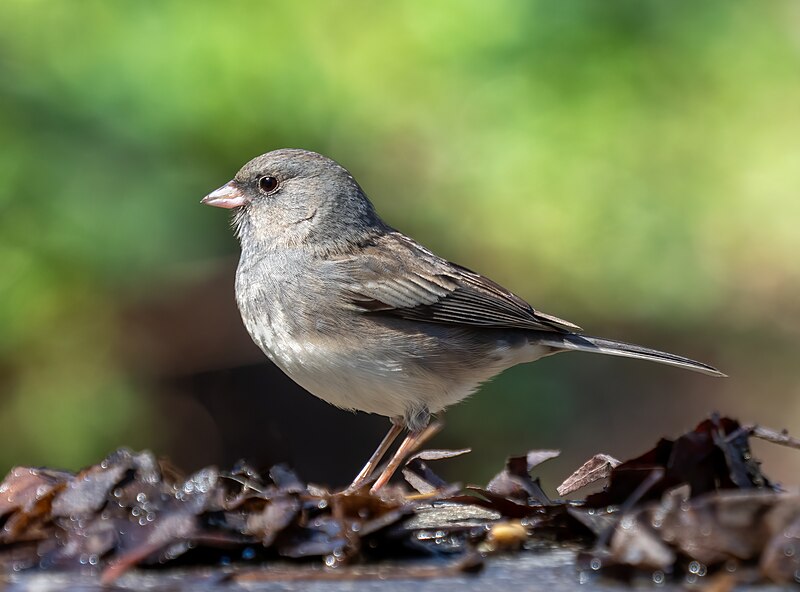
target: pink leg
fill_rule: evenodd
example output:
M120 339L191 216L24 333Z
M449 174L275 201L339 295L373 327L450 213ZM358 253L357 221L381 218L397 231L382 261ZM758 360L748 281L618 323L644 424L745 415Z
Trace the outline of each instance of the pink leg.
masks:
M354 491L360 489L363 484L368 480L392 444L397 438L404 428L402 424L393 420L391 428L367 462L346 491Z
M408 434L375 483L370 490L371 493L375 493L385 485L409 455L413 453L416 449L440 430L442 426L442 422L436 422L420 430Z

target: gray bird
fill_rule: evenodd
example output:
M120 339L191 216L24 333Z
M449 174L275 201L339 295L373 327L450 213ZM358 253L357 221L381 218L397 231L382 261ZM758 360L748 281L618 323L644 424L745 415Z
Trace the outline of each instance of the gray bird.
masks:
M373 486L373 492L384 485L418 441L432 415L472 394L480 384L509 367L563 351L582 351L649 360L716 376L725 376L713 367L687 358L638 346L581 334L579 326L540 311L490 279L440 257L383 222L360 186L345 168L318 153L296 149L278 149L255 158L240 169L233 180L206 196L201 203L233 210L233 225L242 247L235 283L236 298L246 329L268 358L308 392L337 407L391 417L392 428L349 488L355 490L367 482L399 433L408 428L408 435Z

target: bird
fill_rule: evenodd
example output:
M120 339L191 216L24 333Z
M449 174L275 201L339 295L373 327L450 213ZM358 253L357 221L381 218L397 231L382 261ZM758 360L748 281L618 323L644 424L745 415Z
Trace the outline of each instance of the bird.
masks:
M309 150L282 148L250 159L229 181L203 198L201 204L232 210L232 225L242 249L235 277L235 296L244 325L253 341L271 361L308 392L339 408L387 416L391 422L390 430L346 491L357 491L371 483L371 492L378 492L420 442L432 416L470 396L483 383L508 368L561 352L578 351L649 360L714 376L726 376L712 366L670 353L584 334L579 326L536 309L518 296L487 277L441 257L383 221L367 195L348 170L330 158ZM397 438L407 429L407 435L376 479L375 472Z

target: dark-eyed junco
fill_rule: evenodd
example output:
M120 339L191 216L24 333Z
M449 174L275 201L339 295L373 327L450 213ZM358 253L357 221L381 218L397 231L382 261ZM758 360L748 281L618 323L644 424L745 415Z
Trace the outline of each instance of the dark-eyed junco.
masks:
M298 149L281 149L259 156L242 167L233 180L206 196L201 203L234 210L233 222L242 250L235 282L236 299L248 333L270 359L307 391L338 407L391 417L392 428L351 486L355 489L366 482L403 428L410 432L372 488L382 487L415 444L432 415L467 397L483 382L511 366L563 351L575 350L644 359L717 376L724 376L711 366L679 356L624 343L582 335L579 326L533 309L528 303L486 277L441 258L383 222L359 185L345 168L320 154Z

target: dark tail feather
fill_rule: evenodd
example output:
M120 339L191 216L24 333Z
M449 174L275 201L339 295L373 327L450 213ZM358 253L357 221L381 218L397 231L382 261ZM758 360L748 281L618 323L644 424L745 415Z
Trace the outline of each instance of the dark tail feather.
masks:
M569 333L562 334L554 333L539 333L536 338L540 343L562 350L571 350L648 360L668 365L686 369L717 377L727 376L713 367L681 356L647 348L641 346L600 338Z

